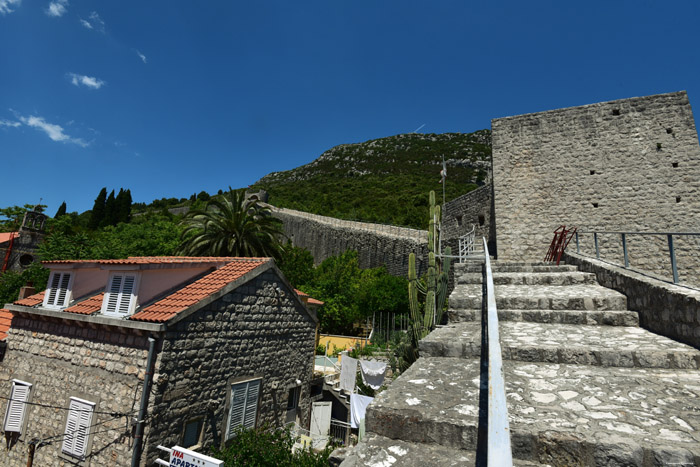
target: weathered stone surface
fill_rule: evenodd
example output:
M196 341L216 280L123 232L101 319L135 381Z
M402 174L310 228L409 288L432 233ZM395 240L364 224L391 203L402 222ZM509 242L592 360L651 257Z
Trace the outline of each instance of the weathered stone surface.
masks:
M524 272L506 272L494 273L493 280L495 285L554 285L559 286L581 284L597 284L595 274L579 272L580 271L566 271L562 272L522 273ZM456 284L480 284L482 281L482 273L465 273L456 278Z
M685 91L667 94L627 99L492 120L494 202L497 236L498 258L506 260L541 260L547 251L555 228L562 224L579 226L579 230L678 232L700 232L700 149L691 107ZM665 237L628 236L630 260L632 264L669 277L670 270ZM677 251L684 252L683 262L688 279L700 286L700 256L697 239L678 238ZM622 250L619 235L603 235L598 240L603 258L621 263ZM589 255L595 255L592 235L581 235L581 248Z
M594 259L567 252L565 258L567 262L580 267L584 270L596 274L597 279L603 286L612 288L627 296L629 309L638 311L640 318L640 325L645 328L696 347L700 349L700 291L690 289L682 286L670 284L644 274L630 270Z
M391 439L370 433L362 443L348 452L342 467L376 466L397 467L411 467L419 465L441 467L464 466L476 464L474 451L447 448L443 446L431 444L414 443Z

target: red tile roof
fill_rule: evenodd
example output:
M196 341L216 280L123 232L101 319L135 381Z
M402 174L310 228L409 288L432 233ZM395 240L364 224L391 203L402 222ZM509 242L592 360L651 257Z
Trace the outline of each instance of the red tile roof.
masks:
M155 256L153 257L131 257L124 259L77 260L65 260L43 261L42 264L90 264L88 263L103 264L125 265L134 264L177 264L200 263L211 263L224 262L253 260L254 261L262 261L268 258L251 258L229 257L195 257L173 256Z
M7 332L10 328L13 315L9 310L4 309L0 309L0 340L4 340L7 336Z
M307 303L310 304L320 306L324 304L324 302L310 297L309 298Z
M129 318L133 320L155 322L166 322L180 312L222 289L227 285L270 260L266 258L228 258L229 262L224 266L149 306Z
M0 233L0 243L4 243L9 241L12 238L16 238L20 235L19 234L18 232L4 232Z
M309 295L304 292L301 291L297 289L294 289L295 292L301 297L309 297Z
M14 304L23 306L32 307L42 303L44 299L45 290L43 291L25 298L14 302Z
M102 307L103 300L104 296L104 291L95 295L72 306L65 309L64 311L67 312L82 314L91 314L99 311Z

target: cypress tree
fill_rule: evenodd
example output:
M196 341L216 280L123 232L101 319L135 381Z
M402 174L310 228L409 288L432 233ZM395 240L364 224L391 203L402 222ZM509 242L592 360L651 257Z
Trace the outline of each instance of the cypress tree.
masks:
M129 223L132 201L130 190L126 190L120 189L120 191L116 198L116 223L122 222Z
M114 190L112 190L106 200L105 204L105 208L104 217L100 225L102 227L112 225L116 225L116 214L117 216L116 207L116 200Z
M106 187L103 187L98 196L95 200L92 211L89 224L89 228L93 229L97 229L102 223L104 219L105 215L105 205L107 196Z
M57 211L54 217L56 219L66 214L67 206L65 200L60 206Z

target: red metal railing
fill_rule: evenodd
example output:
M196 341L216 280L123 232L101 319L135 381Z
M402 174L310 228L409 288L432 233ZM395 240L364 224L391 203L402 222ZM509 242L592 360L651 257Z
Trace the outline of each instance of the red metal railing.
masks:
M554 231L554 237L551 243L548 251L545 257L545 262L555 262L559 265L562 254L575 234L577 229L578 228L566 229L566 225L562 225Z

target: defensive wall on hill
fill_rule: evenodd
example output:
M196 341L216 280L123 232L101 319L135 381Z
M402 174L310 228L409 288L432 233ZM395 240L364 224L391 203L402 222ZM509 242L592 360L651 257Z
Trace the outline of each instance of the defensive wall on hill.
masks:
M311 252L317 264L329 256L342 254L349 249L358 251L359 267L364 268L371 268L384 265L390 274L406 277L408 269L408 257L411 252L416 253L418 274L422 274L427 268L427 231L401 227L343 220L282 208L271 206L274 215L284 223L284 230L294 246L306 248Z
M552 239L554 229L563 224L584 230L658 232L700 232L700 149L697 132L687 94L682 92L632 98L492 120L494 206L498 258L506 260L542 260ZM628 236L630 265L669 278L671 274L667 237ZM699 238L695 237L674 237L681 282L700 284ZM623 264L620 235L604 235L599 238L601 257ZM581 237L581 247L589 256L595 252L592 235Z

